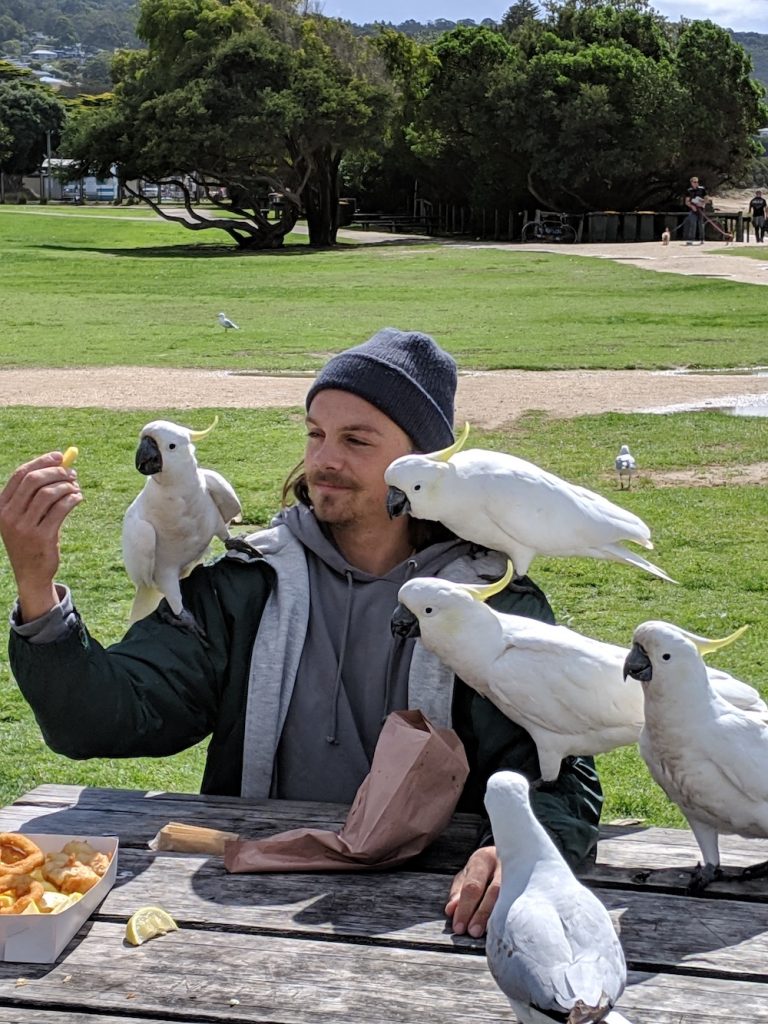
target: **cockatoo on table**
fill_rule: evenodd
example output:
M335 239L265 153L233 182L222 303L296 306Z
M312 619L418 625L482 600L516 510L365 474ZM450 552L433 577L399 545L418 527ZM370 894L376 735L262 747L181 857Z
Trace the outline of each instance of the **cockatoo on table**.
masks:
M743 629L720 641L706 641L663 621L650 621L637 626L623 672L642 683L645 707L645 722L640 738L640 751L654 779L685 815L698 842L704 863L693 871L689 888L693 892L700 891L721 874L718 837L721 833L768 838L768 722L764 716L740 714L713 689L701 657L702 653L733 641ZM741 877L751 878L768 876L768 860L742 870Z
M420 636L423 644L466 683L497 706L510 719L524 728L536 743L542 782L552 782L559 776L562 760L568 756L597 754L638 741L644 720L641 694L625 683L623 668L629 649L589 638L570 629L511 614L497 612L484 602L507 586L512 577L511 562L504 578L490 585L467 585L432 577L415 578L402 585L397 596L401 604L392 617L392 632L407 637ZM750 707L763 703L754 689L725 673L711 672L722 677L730 695Z
M389 488L387 504L391 517L407 513L417 518L439 521L460 537L493 550L503 551L512 559L517 577L525 575L535 555L562 556L585 556L631 564L665 580L674 582L665 572L620 543L623 539L635 542L648 549L653 549L649 528L639 517L586 488L571 484L529 462L508 454L477 449L460 451L469 433L468 423L455 444L440 452L402 456L390 464L384 474Z
M220 312L217 317L220 324L225 330L234 329L240 329L238 325L236 324L230 319L227 316L224 312Z
M226 479L214 470L198 468L194 443L207 436L219 420L217 416L212 425L204 431L195 431L168 421L158 420L150 422L142 429L135 459L136 469L147 477L146 484L125 512L122 535L123 560L129 576L137 588L130 616L131 624L152 612L164 596L175 616L185 625L197 630L193 617L183 607L179 582L204 556L213 537L225 540L229 537L228 525L240 519L241 507L235 491Z
M523 776L507 770L493 774L488 781L485 800L501 865L501 888L487 927L486 954L491 973L522 1024L588 1024L601 1021L605 1024L628 1024L627 1019L612 1007L625 990L627 970L623 952L608 911L594 894L577 880L542 825L538 822L530 806L528 785Z
M620 451L615 460L615 466L621 490L623 490L625 479L627 484L627 490L631 489L631 480L636 471L636 459L631 455L628 445L622 445Z

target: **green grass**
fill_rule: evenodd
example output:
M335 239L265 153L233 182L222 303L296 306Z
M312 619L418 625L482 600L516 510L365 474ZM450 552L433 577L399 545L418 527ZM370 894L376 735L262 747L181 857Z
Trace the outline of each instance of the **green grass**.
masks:
M385 324L427 330L455 355L462 368L532 368L725 367L768 364L768 347L759 286L657 273L586 257L440 245L346 245L332 252L313 252L302 238L282 251L244 254L225 246L219 233L192 233L139 210L19 209L0 207L0 366L144 365L212 368L312 370L330 353L366 337ZM214 318L223 309L243 330L224 333Z
M739 642L709 660L755 685L767 696L768 664L768 546L765 489L756 486L664 487L654 485L654 474L675 468L738 467L763 459L768 441L768 420L736 418L713 412L665 416L615 414L561 421L529 414L508 431L473 435L472 443L511 451L604 494L639 514L650 524L657 547L652 558L680 582L676 587L625 566L581 559L536 559L531 574L546 591L560 621L597 638L628 646L635 625L649 618L665 618L702 634L720 637L745 622L752 626ZM34 453L75 443L80 447L78 471L86 499L63 529L61 578L71 585L78 608L101 643L115 642L124 633L132 594L121 560L120 535L123 512L143 483L132 464L136 438L147 414L93 410L31 409L15 407L0 411L0 432L5 442L0 458L0 479ZM44 781L185 791L198 789L204 752L201 746L171 759L71 762L45 749L29 708L20 696L4 661L0 667L0 804ZM225 473L239 492L248 524L264 525L277 505L284 472L299 459L303 442L300 410L253 411L227 410L216 430L199 447L200 461ZM651 781L635 749L624 749L599 758L607 799L605 818L639 816L657 824L682 824L682 818ZM640 458L642 472L631 492L618 493L611 469L614 454L625 441ZM14 594L9 572L0 573L0 607L9 607ZM189 413L168 408L154 414L184 422ZM214 409L197 412L196 421L207 422Z

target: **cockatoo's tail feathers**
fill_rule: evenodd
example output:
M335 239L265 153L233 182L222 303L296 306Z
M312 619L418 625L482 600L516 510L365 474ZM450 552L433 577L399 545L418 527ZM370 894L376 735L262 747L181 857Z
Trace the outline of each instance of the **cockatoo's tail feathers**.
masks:
M190 440L195 443L203 439L217 426L219 418L217 414L216 414L212 423L207 429L200 431L196 431L190 430L189 432Z
M447 461L454 455L462 449L469 435L470 429L469 423L465 422L464 428L459 436L452 445L445 449L433 453L429 453L427 457L436 461Z
M640 555L624 547L620 544L607 545L601 549L605 553L603 556L615 561L626 563L642 569L653 575L672 583L678 583L664 571Z
M739 638L748 628L748 624L745 624L728 636L718 640L706 638L687 631L679 627L677 627L682 634L694 643L700 655L704 655L721 649L729 645Z
M512 561L508 560L506 572L502 578L488 585L464 585L465 589L477 600L482 602L486 601L506 588L513 578L514 574L514 567Z

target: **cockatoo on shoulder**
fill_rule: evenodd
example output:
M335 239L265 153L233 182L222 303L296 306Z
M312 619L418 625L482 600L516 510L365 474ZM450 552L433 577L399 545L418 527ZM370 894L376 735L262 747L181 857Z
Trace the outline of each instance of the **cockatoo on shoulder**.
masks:
M637 626L623 672L641 683L645 706L645 722L640 738L640 751L652 775L671 800L678 805L688 821L702 853L703 866L697 866L691 877L690 890L697 893L720 875L719 834L768 838L768 722L764 715L738 713L713 689L701 657L705 651L731 643L745 628L717 642L692 635L669 623L653 620ZM768 860L743 869L740 876L751 878L768 876Z
M613 1008L625 989L627 974L625 958L610 915L597 896L578 881L531 809L528 784L521 774L503 770L492 775L487 785L485 800L501 865L500 893L489 920L485 952L491 974L522 1024L592 1024L628 1024L627 1018Z
M593 755L638 742L644 719L641 693L625 683L623 667L629 649L587 637L566 627L548 624L526 617L496 611L485 602L511 582L512 563L503 579L488 585L468 585L433 577L417 577L403 584L398 593L400 605L392 617L392 631L400 636L419 637L424 645L464 681L530 734L537 748L542 782L552 782L559 776L562 759L575 755ZM750 707L761 700L753 688L716 669L713 674L722 676L729 693Z
M164 596L174 615L191 628L197 629L193 618L183 607L179 582L204 558L213 536L225 541L229 536L229 523L240 520L241 506L235 491L225 478L213 470L200 468L196 460L194 443L206 437L218 422L217 416L209 428L198 432L165 420L152 421L142 429L135 459L136 469L147 477L146 484L125 512L122 535L123 558L127 572L137 589L129 619L132 623L152 612Z
M445 450L429 454L410 454L391 462L384 474L389 487L387 505L391 517L407 513L417 518L440 521L462 539L505 553L512 559L516 575L524 576L536 555L593 557L634 565L658 577L673 582L665 572L620 542L627 540L652 550L649 528L639 517L586 488L574 485L516 456L479 449L460 451L470 431L468 423L456 443Z

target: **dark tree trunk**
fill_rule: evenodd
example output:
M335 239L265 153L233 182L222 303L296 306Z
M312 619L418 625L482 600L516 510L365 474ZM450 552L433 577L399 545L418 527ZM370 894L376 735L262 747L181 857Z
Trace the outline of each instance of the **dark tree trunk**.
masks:
M317 247L330 247L335 245L338 227L338 202L339 196L338 173L342 152L335 152L329 147L323 147L312 154L312 169L309 175L303 196L308 228L310 245Z

